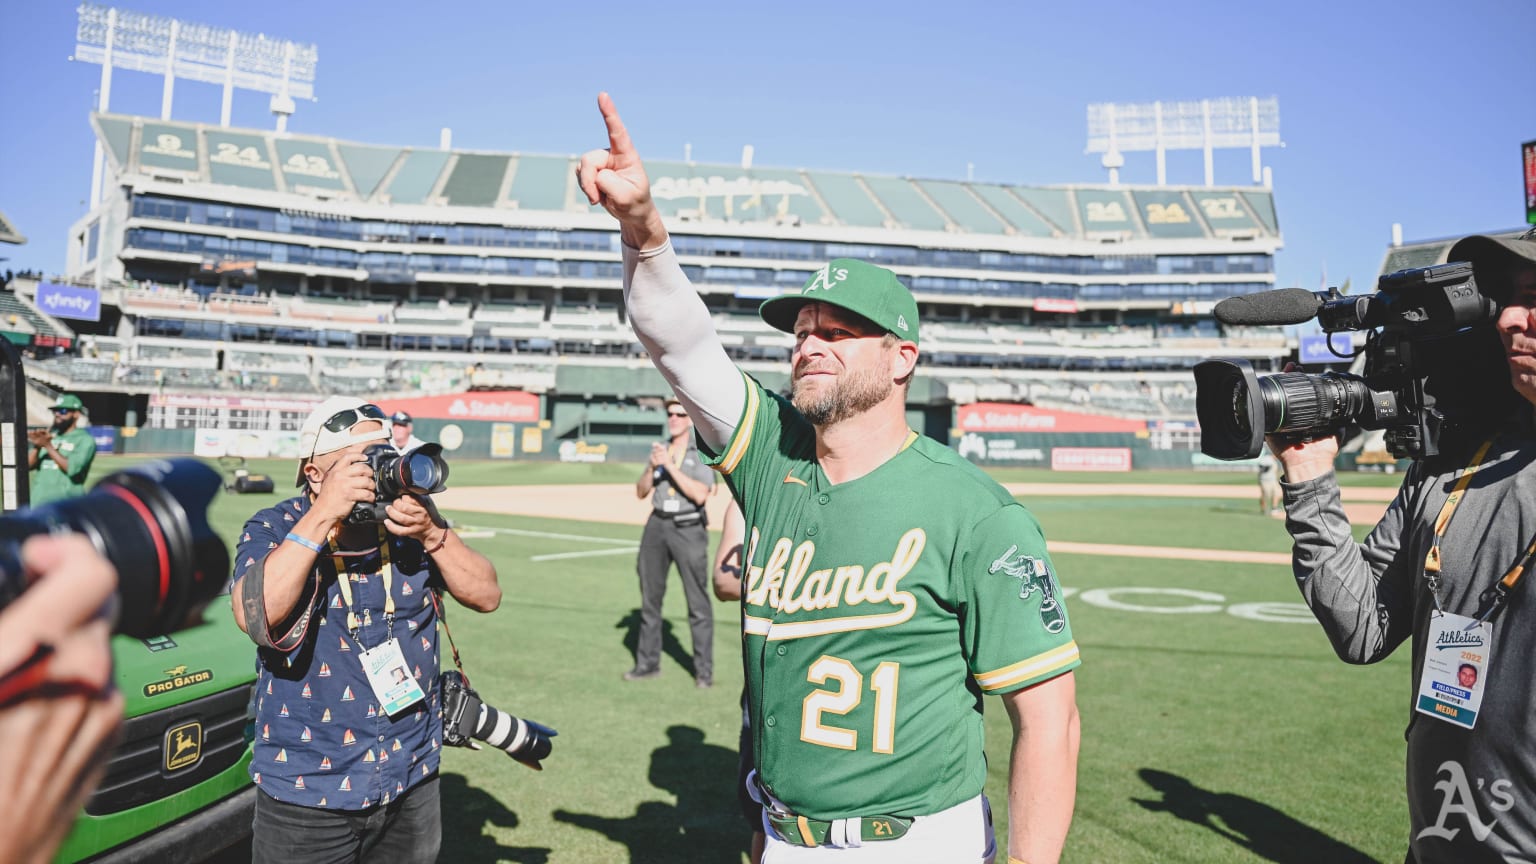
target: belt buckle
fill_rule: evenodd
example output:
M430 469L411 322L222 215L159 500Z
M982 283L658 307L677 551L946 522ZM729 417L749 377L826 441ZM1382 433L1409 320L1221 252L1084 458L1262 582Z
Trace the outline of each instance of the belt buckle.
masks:
M821 838L825 839L830 829L830 823L812 819L791 813L780 815L768 812L769 821L783 840L791 845L809 848L814 848L823 844L817 840L816 830L820 828Z

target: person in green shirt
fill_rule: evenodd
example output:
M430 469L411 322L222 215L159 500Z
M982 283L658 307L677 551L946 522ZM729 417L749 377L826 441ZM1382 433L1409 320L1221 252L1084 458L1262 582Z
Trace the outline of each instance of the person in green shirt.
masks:
M54 421L51 429L32 430L28 435L32 448L29 455L30 485L30 504L34 506L56 500L83 495L96 450L94 439L80 422L84 405L76 395L65 394L52 407Z

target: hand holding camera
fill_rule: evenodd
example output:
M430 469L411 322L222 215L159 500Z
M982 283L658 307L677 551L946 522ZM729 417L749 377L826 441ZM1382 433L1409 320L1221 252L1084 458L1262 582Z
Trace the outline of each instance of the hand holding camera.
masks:
M0 738L21 745L13 748L0 775L0 809L14 821L0 837L0 861L49 861L107 764L102 753L116 743L122 721L123 697L111 688L110 615L117 578L112 565L81 536L31 538L20 549L18 581L30 582L28 589L0 614L0 725Z
M446 524L431 503L430 498L418 497L412 494L404 494L385 505L385 527L393 535L415 539L430 549L441 539L441 532L448 530Z
M318 516L333 524L345 521L357 506L373 504L375 497L375 484L374 473L366 459L359 457L342 459L333 465L325 475L312 507Z

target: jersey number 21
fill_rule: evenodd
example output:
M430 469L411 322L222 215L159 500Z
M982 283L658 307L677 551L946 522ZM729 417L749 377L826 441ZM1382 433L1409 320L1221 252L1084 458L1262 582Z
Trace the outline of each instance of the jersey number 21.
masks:
M862 700L864 676L848 660L824 654L810 665L807 678L812 684L825 685L830 681L836 682L837 689L818 689L807 695L803 702L801 737L805 742L846 750L857 750L858 731L821 723L823 713L844 715L856 708ZM875 753L889 754L893 752L898 680L900 664L888 661L879 664L870 677L870 687L875 693L873 740L872 748Z

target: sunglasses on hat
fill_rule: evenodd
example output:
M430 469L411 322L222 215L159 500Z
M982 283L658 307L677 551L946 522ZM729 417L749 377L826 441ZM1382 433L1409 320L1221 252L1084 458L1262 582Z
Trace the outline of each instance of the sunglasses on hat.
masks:
M356 423L371 419L381 421L385 420L386 416L382 410L373 404L366 404L354 409L345 409L331 416L322 425L325 430L332 432L341 432L351 428Z

